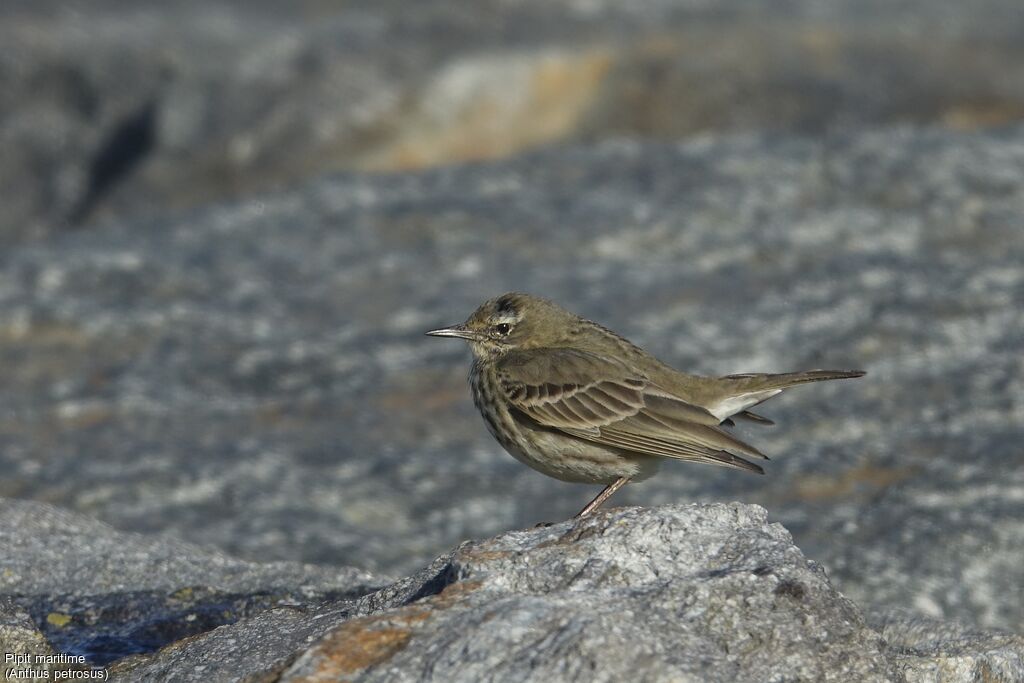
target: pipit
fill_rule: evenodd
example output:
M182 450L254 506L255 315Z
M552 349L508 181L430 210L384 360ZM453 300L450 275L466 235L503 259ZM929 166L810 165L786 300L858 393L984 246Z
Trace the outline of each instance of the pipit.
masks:
M588 516L627 482L650 478L664 458L719 465L764 474L762 467L742 457L768 459L762 452L727 432L735 417L770 426L772 421L748 410L794 385L827 380L861 377L864 371L813 370L779 374L736 374L717 378L679 372L603 326L573 314L550 301L522 293L508 293L483 303L463 324L431 331L427 335L466 339L473 353L473 362L469 377L474 402L492 435L513 457L545 474L563 481L607 485L576 517Z

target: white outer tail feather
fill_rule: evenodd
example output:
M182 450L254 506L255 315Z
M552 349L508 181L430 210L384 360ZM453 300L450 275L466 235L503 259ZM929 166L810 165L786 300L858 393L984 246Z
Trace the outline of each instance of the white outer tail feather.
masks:
M707 406L707 410L721 422L734 415L758 404L781 393L783 389L778 388L745 393L727 397L712 405Z

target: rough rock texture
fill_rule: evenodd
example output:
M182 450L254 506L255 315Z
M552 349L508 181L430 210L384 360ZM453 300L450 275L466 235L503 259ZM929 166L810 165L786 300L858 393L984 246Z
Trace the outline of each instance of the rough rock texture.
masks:
M53 651L49 643L33 622L29 614L8 598L0 596L0 672L5 680L9 680L9 671L23 669L26 655L34 662L35 657L52 655Z
M254 680L274 680L302 652L327 635L330 630L350 620L357 620L369 614L403 606L436 592L443 583L438 578L447 575L451 556L443 556L421 571L358 599L335 600L299 607L293 605L270 609L194 637L178 641L152 655L141 655L124 659L111 668L112 677L133 681L162 681L171 679L183 681L234 680L250 677Z
M570 544L567 527L504 536L428 561L461 541L566 518L595 491L546 479L506 456L487 434L467 395L467 349L420 333L464 318L482 299L513 288L548 296L625 334L675 366L704 374L840 367L868 369L863 380L795 389L763 407L779 427L737 429L773 457L765 477L668 462L659 478L617 493L615 505L740 501L763 504L856 606L842 600L754 510L737 508L739 548L758 535L766 557L787 556L786 572L809 572L807 606L829 624L837 650L809 655L814 629L772 651L817 671L868 671L906 681L1020 680L1024 603L1024 147L1024 17L1019 0L796 0L764 4L694 0L402 0L300 1L7 0L0 5L0 645L83 654L127 679L281 677L334 669L385 679L391 662L424 655L435 671L451 671L451 651L474 665L560 678L551 660L500 663L452 624L475 623L481 632L574 654L566 666L619 670L588 628L610 618L613 606L583 612L586 589L645 605L635 586L663 597L662 618L694 592L715 602L714 586L749 588L747 604L723 604L721 615L751 614L770 643L797 628L793 603L767 617L769 575L684 576L668 587L640 571L665 559L616 557L598 538L629 533L614 525ZM622 513L648 530L660 515L707 514L690 520L728 553L718 507ZM734 676L779 664L713 640L706 655ZM615 571L560 576L554 543L567 565L589 552ZM645 651L682 676L699 675L670 646L652 640ZM532 562L554 582L539 589L520 580ZM479 554L489 547L523 548L522 561ZM516 608L485 620L484 598ZM666 627L695 648L688 621ZM866 647L840 665L831 660L858 643ZM416 573L392 585L374 573ZM727 631L747 645L761 632ZM574 616L558 627L555 604Z
M864 124L918 121L965 128L1016 121L1024 115L1024 15L1017 0L880 2L800 0L778 3L663 1L628 2L448 0L277 3L236 0L165 2L10 0L0 10L0 214L0 243L54 232L118 213L144 214L296 183L326 169L399 169L502 156L552 141L597 140L629 134L671 139L696 132L762 129L817 132Z
M271 610L178 643L154 654L128 659L113 668L114 680L234 680L246 675L264 681L485 681L721 681L754 680L821 681L1017 681L1024 673L1024 642L1019 636L969 631L950 623L926 623L919 618L889 619L881 635L867 626L859 610L832 587L822 567L804 558L781 525L768 523L763 508L742 504L613 509L585 521L510 533L460 546L417 574L357 600L319 610ZM282 641L307 644L295 656L280 664Z
M906 677L908 683L920 683L966 681L1017 681L1024 677L1024 637L998 632L978 632L953 622L932 620L894 614L885 620L880 632L896 658L898 671Z
M327 610L326 605L343 605L382 586L386 581L357 569L317 567L292 563L252 564L181 542L118 532L106 525L44 504L0 499L0 548L0 595L9 596L12 602L0 604L5 620L0 627L1 642L9 653L50 641L58 652L87 656L89 663L101 665L134 653L150 651L175 640L275 608L279 611ZM262 664L290 655L299 645L272 630L261 639ZM6 605L19 607L20 621L7 619ZM47 638L31 627L28 614ZM305 630L316 633L315 622Z
M736 503L613 509L581 522L566 522L461 545L411 576L388 584L360 572L295 565L242 563L191 545L120 532L85 518L36 503L3 501L0 510L0 543L13 550L0 567L4 582L0 604L0 645L4 652L85 655L85 667L106 667L115 681L305 680L731 681L736 680L857 681L1017 681L1024 673L1024 641L1020 637L894 614L878 632L867 625L860 609L834 589L821 566L806 559L780 524L768 523L764 508Z
M300 559L406 574L460 540L568 517L595 491L547 479L506 456L484 430L465 385L469 351L455 342L422 337L422 331L463 319L482 298L516 287L547 295L618 330L678 367L706 373L862 366L866 379L797 389L763 407L779 426L739 431L772 456L767 477L668 462L659 478L617 493L618 504L727 500L761 502L792 531L804 551L830 568L839 588L877 618L896 606L920 616L1021 632L1024 616L1022 424L1024 411L1024 127L971 133L898 129L824 138L735 136L676 145L620 143L552 150L505 162L410 174L330 177L289 192L160 219L114 223L47 243L0 252L0 495L53 501L134 531L159 531L260 561Z
M866 626L856 608L831 587L822 569L804 558L781 525L768 525L764 510L753 506L717 505L620 510L575 524L565 522L549 529L512 533L460 548L451 559L449 583L437 596L409 606L345 622L300 658L282 675L282 681L358 680L373 681L545 681L735 681L739 680L888 681L897 679L881 638Z

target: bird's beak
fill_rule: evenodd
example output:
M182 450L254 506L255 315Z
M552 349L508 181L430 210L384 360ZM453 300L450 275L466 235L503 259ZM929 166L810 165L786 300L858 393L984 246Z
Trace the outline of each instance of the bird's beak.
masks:
M477 332L468 328L465 324L460 324L426 332L429 336L460 338L470 340L479 340L481 335Z

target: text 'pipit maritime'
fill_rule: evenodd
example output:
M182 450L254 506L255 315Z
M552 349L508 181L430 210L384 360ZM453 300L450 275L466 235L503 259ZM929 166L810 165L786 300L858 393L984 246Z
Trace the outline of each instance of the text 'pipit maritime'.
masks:
M773 423L748 409L797 384L863 376L863 371L814 370L780 374L741 374L710 378L679 372L599 324L578 316L545 299L521 293L508 293L485 302L462 324L432 331L428 335L467 339L474 357L469 379L474 400L490 432L509 453L535 470L564 481L606 485L605 489L576 516L582 517L591 513L627 482L644 480L655 473L663 457L726 466L763 474L762 467L742 457L768 459L762 452L729 434L722 426L733 426L733 416L763 424Z

